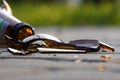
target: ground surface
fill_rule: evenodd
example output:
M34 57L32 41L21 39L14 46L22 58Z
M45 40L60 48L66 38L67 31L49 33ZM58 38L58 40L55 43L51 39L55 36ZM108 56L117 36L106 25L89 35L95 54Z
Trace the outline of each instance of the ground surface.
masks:
M40 29L35 28L37 34L38 33L44 33L53 35L61 39L65 42L69 42L70 40L83 39L96 39L102 41L111 45L116 48L116 52L114 53L101 53L101 52L85 54L80 54L78 55L73 53L73 54L66 55L68 54L56 54L58 55L50 54L52 55L38 53L27 56L15 56L7 52L6 51L6 50L1 49L0 60L0 80L120 80L120 35L120 30L119 28L115 29L101 28L103 29L93 28L79 28L65 29L58 27L60 28L53 28L49 29L45 28L38 28ZM106 61L102 60L100 56L107 55L111 56L110 60Z

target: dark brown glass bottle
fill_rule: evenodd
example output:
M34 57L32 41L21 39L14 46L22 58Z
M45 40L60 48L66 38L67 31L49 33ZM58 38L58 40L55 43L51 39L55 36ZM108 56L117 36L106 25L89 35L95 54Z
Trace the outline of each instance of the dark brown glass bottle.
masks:
M29 36L34 35L34 31L32 27L31 26L27 24L22 22L16 18L11 14L4 9L0 8L0 47L6 46L6 42L7 44L8 42L7 43L4 37L6 35L12 38L17 40L21 40ZM15 44L10 44L13 45Z

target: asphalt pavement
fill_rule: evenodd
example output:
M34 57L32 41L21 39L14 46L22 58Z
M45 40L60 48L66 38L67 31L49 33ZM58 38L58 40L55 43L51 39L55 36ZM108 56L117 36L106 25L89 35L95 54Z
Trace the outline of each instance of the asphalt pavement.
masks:
M1 49L0 54L0 80L120 80L120 36L119 38L120 33L120 29L118 28L81 28L77 27L73 28L68 28L59 27L55 28L35 28L35 31L37 35L39 33L50 34L57 37L67 43L68 42L72 40L83 39L96 39L100 41L104 42L114 47L116 50L114 53L100 52L84 54L73 54L75 53L69 54L47 54L35 53L30 55L24 56L17 56L13 55L6 51L6 49ZM109 56L109 59L107 60L103 60L102 56Z

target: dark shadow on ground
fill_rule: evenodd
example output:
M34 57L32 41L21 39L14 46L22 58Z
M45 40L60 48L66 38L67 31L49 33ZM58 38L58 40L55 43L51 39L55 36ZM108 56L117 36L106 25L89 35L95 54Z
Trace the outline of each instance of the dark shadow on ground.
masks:
M104 62L108 62L104 60L92 59L73 59L61 58L55 57L57 58L53 57L55 58L51 57L47 58L49 57L35 57L21 56L9 56L11 57L5 56L0 56L0 59L29 59L42 60L52 61L59 62L75 62L76 60L80 60L80 62L94 63L102 62L106 63Z

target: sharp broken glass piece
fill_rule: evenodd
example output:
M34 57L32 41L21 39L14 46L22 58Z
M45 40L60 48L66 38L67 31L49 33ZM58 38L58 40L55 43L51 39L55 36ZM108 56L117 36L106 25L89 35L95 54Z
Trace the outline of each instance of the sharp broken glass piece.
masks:
M28 51L21 51L16 49L10 48L8 48L8 51L13 54L16 55L24 55L28 53Z
M91 40L85 39L87 40L83 39L85 40L78 40L70 41L69 43L65 43L59 39L51 35L45 34L36 34L31 36L30 36L26 38L21 41L17 41L11 38L7 37L10 43L11 42L17 44L14 48L14 46L11 47L10 45L9 47L13 48L20 51L23 51L27 54L30 53L38 52L45 53L64 53L62 54L67 53L77 53L81 54L79 53L93 52L97 52L101 50L102 49L103 49L110 52L114 52L114 48L110 46L109 45L102 42L100 42L97 40ZM10 49L10 50L8 51L13 52L15 51ZM19 47L16 46L19 45ZM23 54L22 52L20 53ZM26 51L28 52L25 52Z
M37 34L26 38L22 41L23 43L32 44L37 41L41 40L45 43L43 44L47 44L41 47L44 48L48 48L63 49L67 49L70 50L68 49L73 50L83 50L89 52L95 52L99 50L99 42L96 40L82 40L72 41L69 43L65 43L59 39L53 36L45 34ZM76 45L76 42L80 42L78 43Z
M81 47L79 48L84 47L88 48L87 52L95 52L99 51L100 47L99 49L99 44L98 40L92 40L85 39L81 40L77 40L71 41L67 44L71 44L77 46L78 48Z
M37 52L36 51L24 50L19 50L11 48L8 48L8 51L14 55L27 55L33 53Z
M44 53L59 53L57 54L64 53L86 53L86 51L84 50L73 50L65 49L61 49L49 48L38 48L39 52Z
M63 41L59 39L54 36L46 34L37 34L26 38L21 41L24 43L28 43L34 41L38 39L44 40L45 39L52 40L58 42L63 43Z
M100 48L108 52L114 52L115 50L113 47L105 43L101 42L99 42L100 46Z

